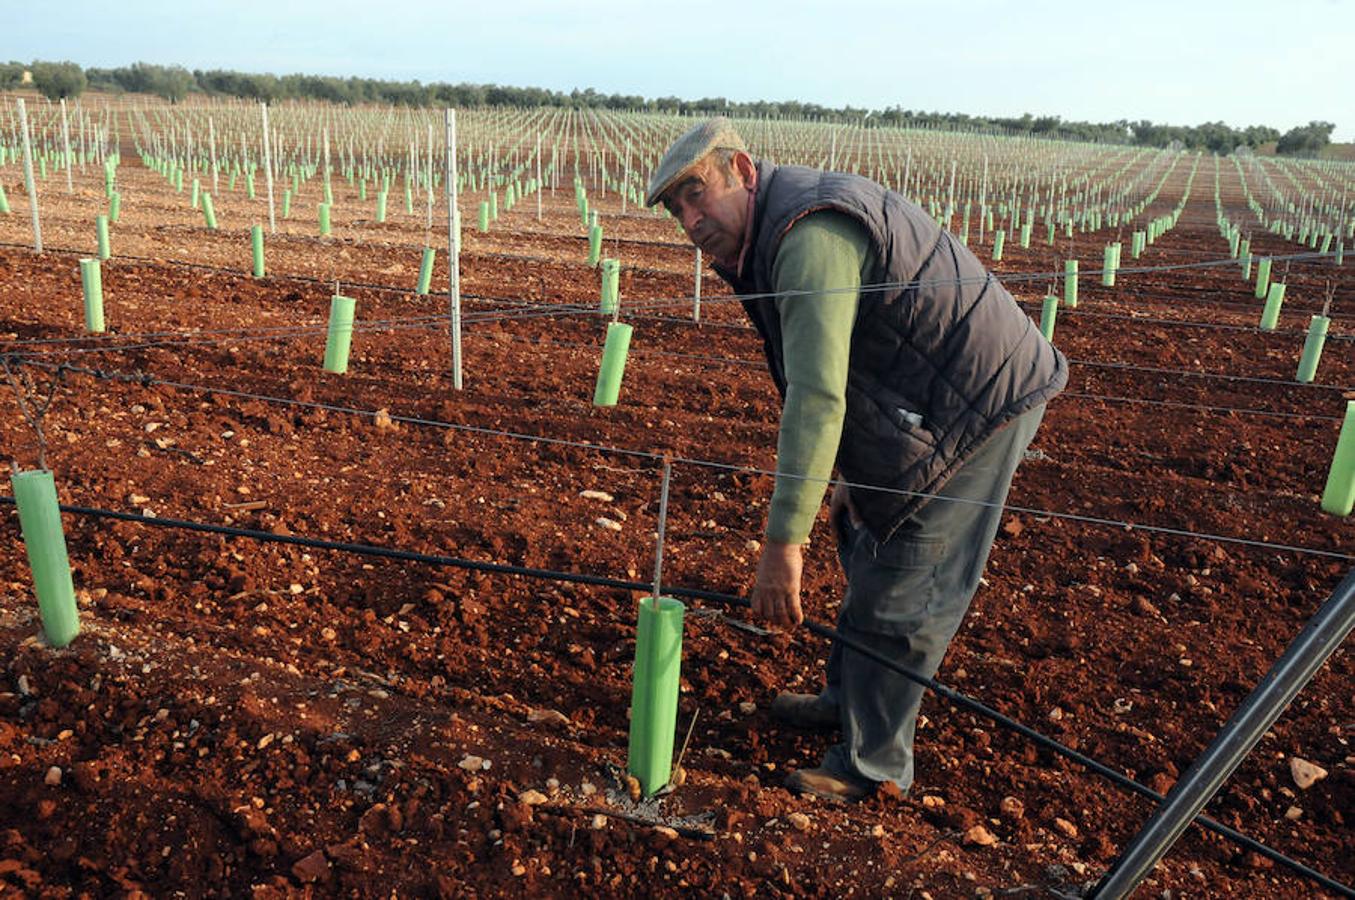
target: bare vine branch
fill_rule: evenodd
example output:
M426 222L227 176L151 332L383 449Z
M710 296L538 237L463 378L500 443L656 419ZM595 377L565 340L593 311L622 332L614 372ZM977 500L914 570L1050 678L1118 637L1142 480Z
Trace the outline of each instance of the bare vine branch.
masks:
M43 424L44 418L54 401L58 388L64 384L66 367L62 365L56 369L47 388L45 398L29 371L22 366L22 361L16 356L0 356L0 365L3 369L8 383L14 392L17 404L25 420L35 433L38 445L38 465L41 470L47 470L47 442ZM18 462L11 459L11 470L18 472Z

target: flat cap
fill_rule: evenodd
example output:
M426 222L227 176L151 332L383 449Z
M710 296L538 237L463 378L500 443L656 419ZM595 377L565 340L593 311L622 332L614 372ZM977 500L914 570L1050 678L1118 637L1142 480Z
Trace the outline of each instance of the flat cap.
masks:
M666 190L670 187L693 165L713 151L722 149L746 152L747 146L727 118L717 117L697 124L684 133L668 148L650 179L645 202L646 207L655 205Z

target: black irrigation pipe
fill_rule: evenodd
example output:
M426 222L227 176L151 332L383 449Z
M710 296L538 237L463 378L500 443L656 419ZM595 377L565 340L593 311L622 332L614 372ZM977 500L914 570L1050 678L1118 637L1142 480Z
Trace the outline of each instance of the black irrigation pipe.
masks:
M615 578L436 555L356 543L324 540L186 520L155 517L91 507L60 504L61 511L70 514L135 523L148 526L210 534L436 566L647 593L653 590L654 585ZM1107 779L1119 788L1162 804L1165 796L1100 762L1049 737L983 703L929 677L924 677L828 626L806 619L804 625L811 633L840 644L903 677L934 692L967 711L975 713L1012 732ZM1201 815L1195 820L1205 828L1292 870L1338 894L1355 899L1355 890L1209 817ZM702 589L667 586L660 591L671 596L709 601L733 607L749 608L751 604L747 598ZM16 505L13 497L0 496L0 504Z

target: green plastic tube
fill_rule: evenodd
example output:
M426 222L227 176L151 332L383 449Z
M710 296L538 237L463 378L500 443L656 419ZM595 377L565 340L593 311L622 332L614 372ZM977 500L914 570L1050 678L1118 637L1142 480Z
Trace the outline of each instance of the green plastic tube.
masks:
M120 192L115 190L111 194L109 200L109 211L108 216L110 222L117 223L120 215L121 200L121 196Z
M253 170L246 173L246 190L248 199L252 200L256 198L256 192L254 174Z
M602 259L601 266L600 311L604 314L612 314L617 311L619 299L619 261L614 259Z
M498 221L499 217L499 206L498 202L497 191L490 191L488 198L490 218L494 221Z
M100 260L107 260L111 256L108 225L108 217L103 214L96 215L96 231L97 255Z
M3 184L0 184L0 214L7 214L11 212L10 205L4 190Z
M359 183L359 199L365 201L367 198L367 185L366 178L362 178Z
M1000 229L993 232L993 240L992 261L996 262L1001 261L1005 242L1005 230Z
M1052 341L1059 302L1059 297L1050 294L1043 299L1040 327L1042 333L1046 339Z
M1271 284L1266 300L1259 326L1261 331L1273 331L1277 325L1285 293L1285 282L1277 282Z
M639 602L636 651L631 702L631 715L627 769L640 783L644 796L651 796L670 782L675 737L682 650L684 607L680 601L667 597L646 597Z
M347 371L355 312L355 299L333 294L331 301L331 307L323 369L336 374L342 374Z
M1355 507L1355 400L1347 401L1346 412L1333 457L1321 504L1322 510L1343 516L1349 515Z
M423 251L417 286L417 294L422 296L429 293L435 257L435 249L430 247L425 247Z
M1109 244L1104 249L1103 258L1102 285L1107 287L1114 286L1116 273L1114 244Z
M608 407L613 406L617 403L633 331L633 327L623 323L613 322L608 325L603 354L595 387L593 402L595 406Z
M282 203L282 216L284 219L289 217L290 213L293 191L290 187L283 190Z
M1256 277L1255 298L1261 299L1266 298L1270 283L1271 263L1270 258L1261 258L1258 263Z
M1302 383L1309 383L1313 381L1325 342L1330 324L1330 318L1322 315L1312 315L1296 376L1296 380Z
M103 333L105 329L104 319L100 261L95 258L83 258L79 263L82 285L86 326L87 330L92 333Z
M599 263L603 237L601 224L595 224L589 227L588 242L588 255L587 264L591 267L596 267Z
M333 200L332 185L328 179L328 175L326 175L326 179L324 185L324 202L327 204L332 204Z
M406 214L413 214L413 198L412 187L410 183L406 182L404 190L405 210Z
M379 190L377 194L376 203L376 222L383 223L386 221L387 207L387 197L388 195L386 190Z
M209 192L204 192L202 198L202 209L206 225L209 230L216 230L217 225L212 198Z
M199 209L201 200L201 188L199 179L195 177L192 181L191 196L190 204L192 209Z
M481 201L478 207L478 217L477 222L479 231L486 234L489 230L490 214L490 209L488 201Z
M1020 247L1029 249L1031 237L1032 224L1028 221L1022 224L1020 232Z
M1076 308L1078 303L1078 275L1079 261L1075 259L1065 260L1064 294L1063 299L1065 305L1070 308Z
M52 472L48 470L33 470L12 475L11 482L20 520L21 529L33 578L44 635L49 645L58 648L66 647L79 634L79 619L60 511Z
M252 273L254 278L263 278L265 274L264 239L262 226L259 224L251 226Z
M327 236L331 233L330 210L330 203L319 203L317 207L319 234L323 236Z

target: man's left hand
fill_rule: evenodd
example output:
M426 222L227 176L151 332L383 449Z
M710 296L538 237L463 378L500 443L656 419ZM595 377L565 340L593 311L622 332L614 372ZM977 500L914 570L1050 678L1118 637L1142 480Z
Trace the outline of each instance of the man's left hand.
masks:
M756 580L751 599L754 617L765 620L776 626L797 626L804 620L800 602L800 586L803 561L801 545L768 541L763 549L758 565Z

